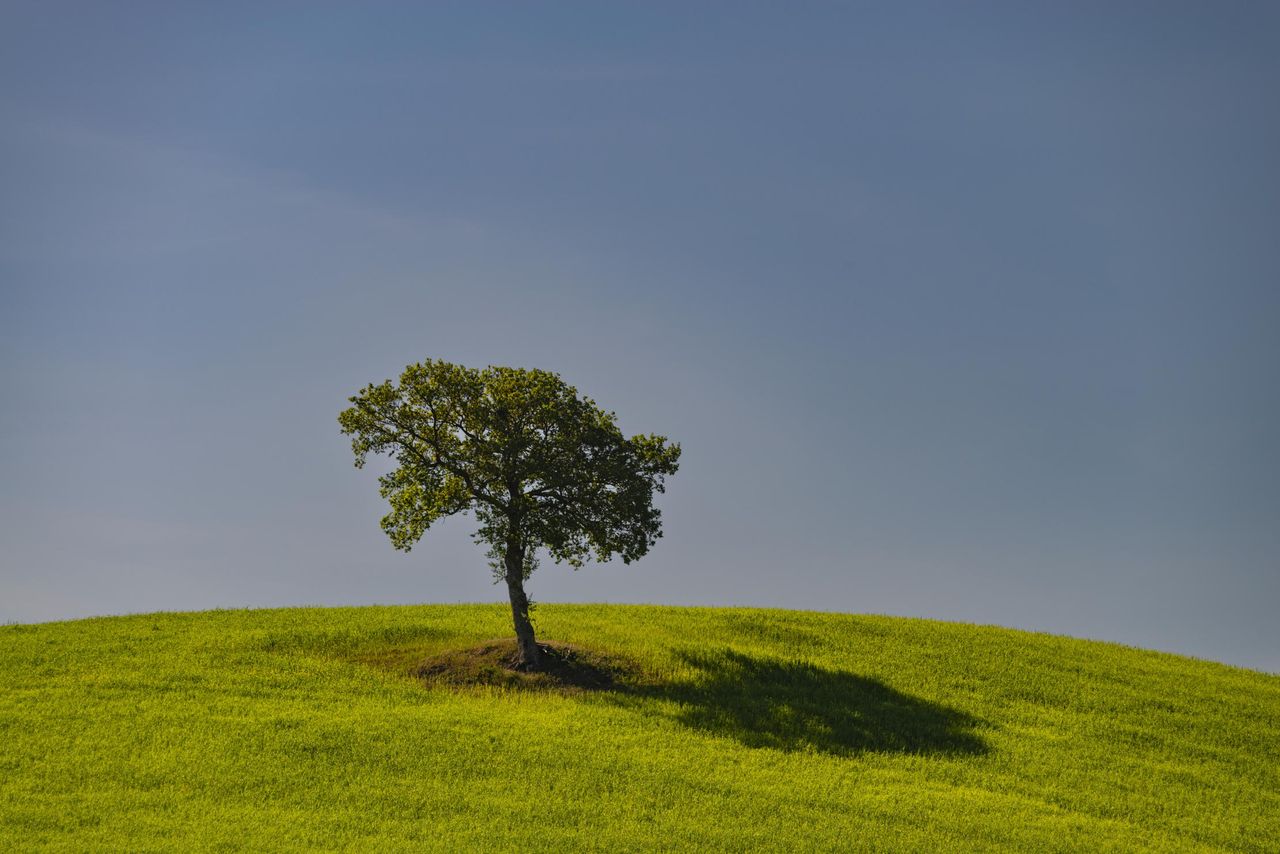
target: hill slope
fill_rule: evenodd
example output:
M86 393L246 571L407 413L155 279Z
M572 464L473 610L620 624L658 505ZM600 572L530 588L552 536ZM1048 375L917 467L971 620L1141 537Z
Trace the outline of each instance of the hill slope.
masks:
M497 605L298 609L149 615L0 628L0 850L460 849L525 850L677 848L811 850L1280 850L1280 677L1118 646L1000 629L908 619L760 610L546 605L537 612L540 635L627 664L615 689L599 691L514 690L425 684L409 672L426 658L509 634L509 612Z

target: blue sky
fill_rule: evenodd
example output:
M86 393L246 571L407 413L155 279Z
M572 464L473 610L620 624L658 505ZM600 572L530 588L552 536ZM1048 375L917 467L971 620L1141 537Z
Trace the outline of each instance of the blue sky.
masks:
M159 609L500 599L463 519L432 531L409 556L393 550L376 524L383 511L371 472L357 472L334 419L350 393L425 357L551 369L616 412L625 431L664 433L684 445L683 465L663 501L667 535L642 563L570 569L545 563L529 586L534 600L743 604L897 614L1008 625L1132 643L1280 672L1280 381L1280 7L1268 3L928 4L7 4L0 22L0 620L30 621Z

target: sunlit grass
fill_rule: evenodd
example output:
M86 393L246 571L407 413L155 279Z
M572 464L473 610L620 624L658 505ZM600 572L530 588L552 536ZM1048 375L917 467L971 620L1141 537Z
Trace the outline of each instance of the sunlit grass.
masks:
M787 850L1279 850L1280 830L1280 677L1130 648L994 628L891 618L760 610L544 605L538 610L540 636L573 645L620 669L613 689L569 692L515 687L427 685L411 673L423 661L510 634L508 609L497 605L300 609L144 615L0 629L0 850L178 850L349 849L364 850L764 849Z

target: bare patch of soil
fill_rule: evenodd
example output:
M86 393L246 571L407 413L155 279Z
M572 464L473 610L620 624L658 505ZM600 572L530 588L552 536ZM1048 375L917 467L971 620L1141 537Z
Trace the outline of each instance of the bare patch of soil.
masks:
M522 669L516 639L493 640L469 649L445 651L414 667L413 674L431 684L455 687L482 686L555 691L570 693L619 690L634 677L634 666L617 657L557 642L538 643L542 661L537 669Z

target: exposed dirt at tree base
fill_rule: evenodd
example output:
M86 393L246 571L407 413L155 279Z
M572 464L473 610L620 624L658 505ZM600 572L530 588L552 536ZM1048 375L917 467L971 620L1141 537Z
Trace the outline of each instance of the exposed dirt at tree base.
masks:
M527 669L520 664L517 641L511 638L490 641L472 648L446 651L427 660L413 670L414 675L431 684L454 687L483 686L568 692L619 690L636 676L636 667L618 657L558 642L538 643L541 660L537 669Z

